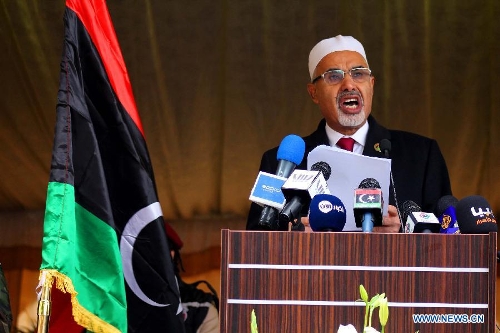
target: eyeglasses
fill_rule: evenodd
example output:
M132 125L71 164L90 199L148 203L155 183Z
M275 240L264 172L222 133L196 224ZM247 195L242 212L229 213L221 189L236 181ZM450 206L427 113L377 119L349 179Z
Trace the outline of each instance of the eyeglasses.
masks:
M347 71L347 72L340 69L332 69L327 71L321 75L312 80L312 83L316 83L319 79L323 78L325 82L329 85L335 85L340 83L344 78L346 73L349 73L353 80L358 83L362 83L367 81L371 75L371 69L362 67L356 67L358 68L353 68Z

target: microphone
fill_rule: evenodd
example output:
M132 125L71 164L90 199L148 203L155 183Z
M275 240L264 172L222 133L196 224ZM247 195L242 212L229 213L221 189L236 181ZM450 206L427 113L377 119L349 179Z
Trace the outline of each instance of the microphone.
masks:
M414 228L414 222L410 219L409 223L407 223L409 215L413 212L420 212L421 208L414 202L410 200L408 200L403 203L402 211L403 209L402 216L402 222L404 225L404 232L407 233L412 233Z
M382 139L379 144L380 150L383 152L385 157L388 158L390 157L391 146L391 142L387 139Z
M440 231L439 232L443 234L460 234L460 230L458 224L456 214L456 205L459 200L452 195L445 195L439 199L436 205L435 211L435 215L438 216L438 219L441 225Z
M294 170L296 166L301 163L305 152L305 142L301 137L293 134L291 134L284 137L278 148L277 155L278 164L275 175L279 177L288 178ZM279 229L279 225L273 225L273 222L277 220L278 214L278 209L269 205L265 205L261 213L258 224L262 227L270 230Z
M408 200L403 203L403 221L405 221L404 233L438 233L441 227L441 225L435 215L431 213L422 212L420 207L414 202L410 200Z
M497 221L489 204L484 197L477 195L472 195L462 199L457 203L456 208L457 219L461 233L464 234L487 234L490 232L497 232L498 230Z
M392 192L394 199L396 209L401 222L404 223L405 219L402 219L402 215L400 211L399 205L396 193L395 183L393 177L392 169L391 167L390 176L390 181L392 185ZM380 141L379 147L380 149L383 153L385 157L389 159L390 157L390 153L392 148L391 141L385 138Z
M297 202L298 201L294 201L289 204L290 206L284 212L285 216L281 217L282 221L286 222L287 221L295 221L295 215L298 223L292 223L291 231L305 231L305 226L301 222L298 216L301 209L303 211L306 207L303 207L303 203L300 203L300 207ZM311 167L311 171L320 171L327 182L331 174L331 167L327 162L321 161L314 163ZM283 196L283 200L286 201ZM284 205L280 207L282 209ZM293 217L288 216L292 215Z
M378 226L382 225L382 219L383 201L381 188L379 182L373 178L366 178L359 184L358 189L355 189L354 196L354 203L353 207L356 226L361 227L363 232L372 232L374 226Z
M330 193L325 179L322 172L311 170L295 170L282 186L282 191L286 199L286 203L279 214L280 223L286 223L291 222L295 225L295 220L299 219L301 214L307 214L310 202L315 195L325 193Z
M346 210L344 205L339 198L330 194L317 194L311 201L309 211L309 225L313 231L323 231L338 232L342 231L346 223Z
M321 171L326 181L328 181L331 175L331 167L328 163L323 161L320 161L315 163L310 167L311 171Z

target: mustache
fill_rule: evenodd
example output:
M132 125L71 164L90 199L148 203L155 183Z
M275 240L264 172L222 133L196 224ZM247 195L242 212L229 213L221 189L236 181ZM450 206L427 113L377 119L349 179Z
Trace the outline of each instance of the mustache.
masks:
M343 97L350 96L354 96L358 97L359 101L362 106L364 106L364 101L363 97L359 91L344 91L340 93L339 93L336 98L336 103L339 108L340 108L340 101Z
M345 96L358 96L361 100L363 99L361 93L357 91L344 91L340 93L336 96L337 100Z

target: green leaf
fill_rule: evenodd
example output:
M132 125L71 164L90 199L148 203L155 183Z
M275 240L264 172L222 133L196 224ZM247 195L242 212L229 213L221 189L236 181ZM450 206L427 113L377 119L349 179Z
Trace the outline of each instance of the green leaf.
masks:
M387 323L389 315L388 301L386 297L383 298L382 298L379 304L380 308L379 309L379 317L382 327L385 327Z
M252 309L251 316L251 333L258 333L257 321L256 318L255 311L256 310Z
M374 305L377 301L380 296L381 295L377 294L373 296L368 303L370 307L370 308L374 308Z
M380 304L380 303L385 297L385 293L383 293L379 295L378 294L375 296L379 296L375 298L370 302L372 307L375 308L377 308Z
M368 295L366 290L362 284L361 283L359 287L361 299L366 303L368 303Z

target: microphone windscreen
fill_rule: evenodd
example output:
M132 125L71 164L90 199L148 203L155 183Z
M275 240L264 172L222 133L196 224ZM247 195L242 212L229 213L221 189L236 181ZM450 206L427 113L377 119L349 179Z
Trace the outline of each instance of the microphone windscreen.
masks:
M284 160L289 161L297 165L301 163L304 156L305 150L305 143L303 139L298 135L290 134L283 138L277 152L277 160Z
M442 214L443 215L438 216L438 219L440 223L441 227L439 232L443 234L460 234L460 231L456 216L456 210L455 206L450 206L444 210Z
M411 200L407 200L403 203L402 208L402 213L403 223L406 223L407 220L409 215L414 212L421 212L421 208L413 201Z
M459 201L456 206L456 214L460 232L463 234L486 234L490 232L497 232L498 230L497 221L489 204L484 197L477 195L473 195L464 198Z
M323 176L327 182L330 177L331 173L331 169L330 165L326 162L322 161L314 163L311 167L311 171L318 171L322 172Z
M358 188L375 188L380 189L381 187L379 183L376 179L372 178L366 178L362 180L359 185Z
M309 209L309 225L313 231L333 231L337 232L342 231L346 223L346 210L344 205L339 198L330 194L317 194L312 198Z
M452 195L446 195L442 197L441 197L436 204L435 210L434 212L437 217L442 216L445 211L446 210L451 207L456 207L457 202L458 204L458 199Z
M379 147L382 152L388 151L389 153L391 150L391 142L387 139L382 139L380 142Z

